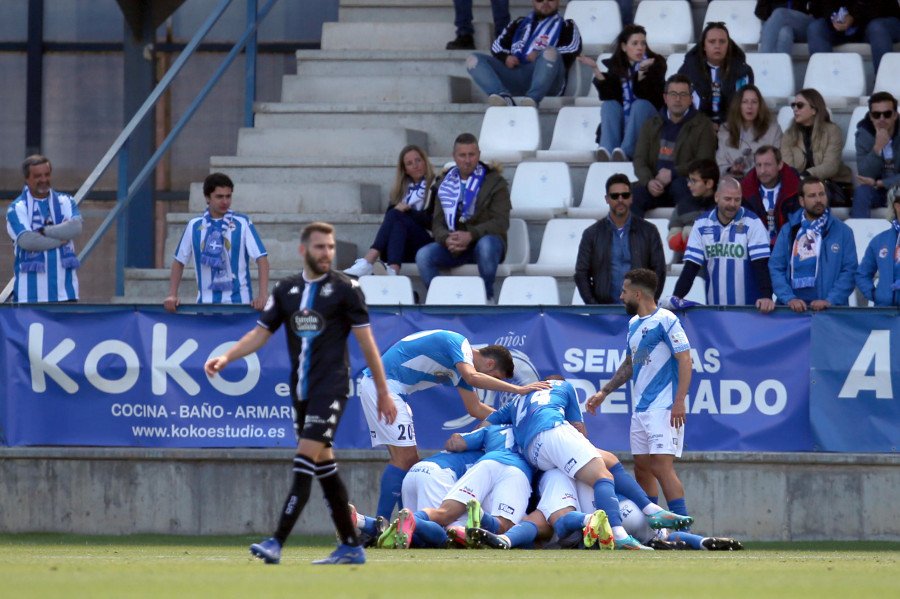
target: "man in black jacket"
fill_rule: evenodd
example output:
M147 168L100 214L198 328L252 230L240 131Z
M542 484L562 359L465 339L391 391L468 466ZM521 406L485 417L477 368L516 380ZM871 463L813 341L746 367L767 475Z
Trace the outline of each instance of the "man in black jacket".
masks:
M661 238L656 227L638 216L631 214L632 195L630 182L626 175L618 173L611 176L606 183L606 200L609 205L609 216L586 228L579 246L574 279L579 292L586 304L604 304L621 303L619 298L625 274L634 268L648 268L656 272L659 281L655 296L658 301L664 285L666 268Z

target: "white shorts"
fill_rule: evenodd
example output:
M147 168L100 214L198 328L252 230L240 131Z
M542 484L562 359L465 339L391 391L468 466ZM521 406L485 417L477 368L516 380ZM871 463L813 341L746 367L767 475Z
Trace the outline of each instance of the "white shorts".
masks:
M671 409L660 409L643 412L635 412L631 419L630 438L632 455L665 454L680 457L682 453L685 425L678 428L671 426Z
M453 469L447 468L442 468L434 462L424 460L415 464L404 477L401 494L403 506L413 512L426 508L439 508L444 498L457 481L457 477Z
M383 418L379 419L377 407L377 393L374 380L367 376L362 378L359 388L359 395L369 428L372 446L375 447L387 445L405 447L416 446L412 409L391 386L392 381L388 381L389 392L397 408L397 417L392 425L388 425Z
M638 507L634 502L628 499L620 499L619 504L620 514L622 518L624 528L628 534L636 538L639 542L645 543L658 536L656 531L650 528L648 518Z
M558 469L554 468L543 473L538 484L540 499L536 509L542 513L549 523L551 514L568 507L579 510L578 500L576 494L575 480L571 478Z
M502 517L516 524L524 518L531 492L530 481L523 471L516 467L491 460L483 460L478 462L461 477L445 498L465 504L472 499L478 499L482 504L483 510L495 517Z
M583 467L593 459L601 459L595 447L580 433L570 424L566 422L556 427L538 433L528 446L525 456L534 467L546 471L558 468L571 478Z

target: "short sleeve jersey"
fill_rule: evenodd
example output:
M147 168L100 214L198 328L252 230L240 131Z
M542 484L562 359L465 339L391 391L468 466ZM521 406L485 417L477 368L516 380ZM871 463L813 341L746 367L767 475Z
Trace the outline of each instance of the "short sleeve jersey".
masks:
M769 236L761 220L751 211L741 207L736 216L727 226L719 221L716 209L698 217L691 231L683 259L707 267L707 302L711 305L752 305L759 297L759 287L750 261L770 257Z
M276 284L257 324L274 333L283 323L288 326L287 341L291 362L291 392L295 402L313 398L326 398L347 397L349 389L349 358L347 339L353 327L369 326L369 316L362 292L357 282L342 273L332 270L316 280L307 280L302 273L281 280Z
M457 478L461 477L472 465L485 454L481 451L475 451L455 452L441 451L421 461L436 463L440 468L447 468L452 469ZM418 472L416 464L410 470L410 472Z
M461 435L469 449L484 449L485 455L478 461L491 460L509 466L519 468L530 480L533 474L533 470L518 450L513 428L509 425L492 425Z
M669 310L658 308L654 313L643 318L636 316L629 321L627 337L627 353L632 359L633 371L632 376L635 405L634 412L640 412L658 409L670 409L674 402L674 395L679 382L678 369L678 361L673 355L690 349L690 345L678 317Z
M461 334L445 330L427 330L404 337L388 349L382 356L382 361L390 387L403 397L417 391L439 385L459 387L468 390L474 389L463 380L456 367L461 362L474 366L472 349L468 340ZM364 375L371 376L371 369L365 368Z
M488 416L486 421L492 424L513 424L515 437L520 450L524 452L530 443L538 433L558 426L565 422L583 422L583 415L574 389L570 383L560 380L551 380L552 388L535 391L525 396L520 396Z

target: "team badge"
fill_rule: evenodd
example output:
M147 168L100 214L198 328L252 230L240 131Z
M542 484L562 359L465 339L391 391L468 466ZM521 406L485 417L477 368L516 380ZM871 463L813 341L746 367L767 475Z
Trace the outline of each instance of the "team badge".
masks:
M320 293L321 297L328 297L333 294L334 290L332 285L329 281L329 283L324 284Z
M325 322L323 317L313 310L306 308L292 314L289 321L291 330L299 337L307 339L311 339L317 336L325 327Z
M836 243L833 243L831 247L831 251L836 254L840 252L841 246L840 248L840 244Z
M737 223L735 226L736 233L739 234L743 234L745 229L745 227L744 223Z
M295 286L293 286L288 292L289 295L296 295L301 293L299 287Z

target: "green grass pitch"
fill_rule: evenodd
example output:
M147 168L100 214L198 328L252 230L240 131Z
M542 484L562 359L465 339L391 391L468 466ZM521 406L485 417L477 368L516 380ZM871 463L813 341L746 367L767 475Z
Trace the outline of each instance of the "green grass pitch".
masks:
M365 566L311 566L310 561L327 555L333 545L326 537L292 537L279 566L266 565L250 556L247 546L259 537L200 537L146 536L107 537L45 534L0 534L0 596L9 599L97 599L101 598L174 599L274 599L284 597L300 599L364 599L385 597L525 599L612 598L816 598L879 598L896 596L900 587L900 543L858 542L836 543L748 543L745 552L678 551L666 552L411 550L368 550Z

